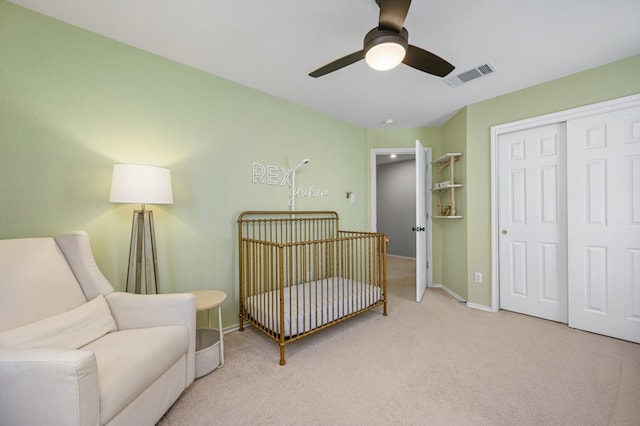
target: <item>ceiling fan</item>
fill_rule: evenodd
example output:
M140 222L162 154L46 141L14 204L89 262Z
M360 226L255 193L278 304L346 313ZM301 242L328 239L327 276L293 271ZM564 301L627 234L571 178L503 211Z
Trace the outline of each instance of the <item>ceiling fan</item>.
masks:
M379 26L368 32L364 38L363 49L338 59L311 72L309 76L316 78L340 69L361 60L365 59L368 65L377 70L386 70L394 68L401 62L416 69L436 76L443 77L450 73L455 67L445 60L430 52L415 46L408 44L408 32L403 26L412 0L375 0L380 8L379 21Z

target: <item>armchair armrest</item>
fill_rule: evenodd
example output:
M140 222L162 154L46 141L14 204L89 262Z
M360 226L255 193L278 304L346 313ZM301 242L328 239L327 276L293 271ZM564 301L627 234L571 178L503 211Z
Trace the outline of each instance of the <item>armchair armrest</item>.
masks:
M113 292L105 296L113 315L120 330L168 325L185 325L189 331L189 347L187 355L187 378L186 387L193 382L195 375L196 318L196 299L194 294L186 293L143 295L121 292Z
M92 352L83 350L39 349L13 350L0 349L0 424L15 425L55 424L100 425L100 394L96 358Z
M143 295L120 292L113 292L105 297L110 307L113 316L120 330L168 325L184 325L191 329L195 330L196 311L195 296L189 293L171 294Z

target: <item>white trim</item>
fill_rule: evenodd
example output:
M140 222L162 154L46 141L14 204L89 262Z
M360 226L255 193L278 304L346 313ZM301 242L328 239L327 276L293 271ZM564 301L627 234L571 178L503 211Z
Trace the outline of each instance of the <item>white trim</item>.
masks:
M470 308L488 312L497 312L493 310L492 307L487 306L473 303L469 302L467 302L466 305Z
M226 334L224 335L234 332L239 331L239 323L237 323L237 324L226 327L223 328L223 334ZM251 324L245 322L244 327L246 328L251 326Z
M467 306L476 307L480 309L487 309L496 313L499 309L499 286L498 282L499 272L498 245L498 237L499 233L498 224L497 178L496 174L497 160L497 141L499 136L503 134L567 121L588 116L640 106L640 93L616 99L574 108L567 110L539 116L513 122L496 125L490 127L491 135L491 206L492 210L491 219L491 236L492 276L491 307L484 307L484 305L474 305L467 302Z
M429 283L433 283L433 271L434 267L433 254L433 228L432 224L433 220L433 208L431 187L433 187L432 176L433 176L432 169L432 158L433 156L431 147L424 147L427 164L426 180L425 187L427 192L426 196L427 228L428 235L427 236L427 247L428 253L427 260L429 267L427 273L427 288Z
M496 125L491 127L492 137L492 143L494 134L508 133L529 128L542 126L584 117L591 115L595 115L637 106L640 102L640 94L636 94L616 99L570 109L512 122Z
M434 288L439 288L443 290L450 295L456 299L460 302L468 303L467 302L467 300L463 298L455 292L444 285L439 283L440 284L435 284L431 287Z
M371 227L371 232L377 232L377 164L376 159L377 155L404 154L413 154L415 159L416 148L372 148L370 151L370 180L371 184L370 191L370 197L371 203L370 207ZM428 270L428 288L433 279L433 269L434 265L433 258L433 228L432 224L433 218L433 206L431 190L432 186L432 147L424 147L426 155L428 169L426 177L427 199L426 198L428 216L427 221L427 241L428 253L427 260L430 266Z
M415 261L417 259L414 257L405 256L392 254L387 254L387 257L391 257L400 259L413 260Z

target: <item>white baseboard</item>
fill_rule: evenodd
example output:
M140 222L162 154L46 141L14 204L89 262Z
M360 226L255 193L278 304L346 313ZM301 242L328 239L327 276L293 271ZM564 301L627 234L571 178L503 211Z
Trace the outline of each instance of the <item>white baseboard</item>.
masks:
M433 284L432 288L440 288L452 296L456 299L461 302L467 303L467 301L455 292L444 285L439 283L437 284Z
M228 327L223 328L223 334L226 334L234 332L239 331L239 323L237 323ZM244 324L244 328L251 327L251 324L250 324L246 322Z
M387 257L391 257L395 258L411 260L415 260L415 257L410 257L406 256L398 255L387 253Z
M469 302L463 298L455 292L442 284L435 284L431 287L436 288L440 288L452 296L459 301L464 303L471 308L489 312L495 312L491 307L470 302Z
M467 302L467 305L468 307L484 311L491 312L491 313L495 312L491 307L483 305Z

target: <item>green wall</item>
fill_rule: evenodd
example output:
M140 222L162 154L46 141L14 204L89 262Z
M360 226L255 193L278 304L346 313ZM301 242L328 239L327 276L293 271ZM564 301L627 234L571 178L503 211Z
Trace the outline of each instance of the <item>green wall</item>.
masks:
M467 164L470 160L466 153L466 126L467 112L465 108L449 120L443 127L443 148L440 155L449 152L459 152L464 153L454 165L455 181L465 186L455 191L456 211L457 215L461 215L463 219L440 219L434 220L434 226L438 229L441 241L442 259L441 269L442 273L442 284L466 300L468 296L467 287L467 255L466 248L467 244L466 235L468 204L466 200L467 192ZM434 199L434 210L438 207Z
M485 306L491 306L491 157L490 130L491 126L552 113L634 94L640 93L640 56L635 56L606 65L468 106L466 127L467 135L465 154L467 161L467 176L465 189L467 198L467 205L472 207L467 210L467 230L466 241L467 259L468 299L470 303ZM475 271L483 273L483 284L473 284L473 275Z
M440 128L408 129L367 129L367 143L369 148L400 147L412 147L415 139L422 139L423 145L432 147L434 159L445 152L462 152L463 156L456 170L464 186L457 199L458 210L464 217L460 220L434 220L434 282L442 284L468 300L470 304L480 307L491 307L492 262L491 253L491 160L490 131L492 126L640 93L640 55L467 106ZM474 284L474 272L482 272L483 284Z
M640 55L628 59L468 106L440 128L398 129L364 129L31 12L0 0L0 238L49 235L80 228L89 231L98 265L119 291L124 287L132 210L137 206L112 204L107 201L113 164L118 162L147 163L172 169L175 205L151 207L155 212L162 292L173 292L209 288L225 290L231 298L223 307L225 325L237 324L237 287L235 218L245 209L287 209L287 187L252 183L253 163L289 168L308 156L313 161L297 174L298 187L314 185L333 194L325 199L298 199L298 209L327 209L339 211L344 229L370 229L370 148L413 147L415 139L432 148L434 158L445 152L460 151L464 154L457 170L464 187L457 202L464 220L434 221L434 282L443 284L478 306L491 305L490 126L633 94L640 92ZM348 190L359 196L355 205L342 196ZM484 274L484 284L473 284L475 270Z
M230 295L223 307L225 325L237 324L236 217L246 209L288 210L288 186L252 183L253 162L291 168L307 157L313 160L297 172L297 188L314 186L332 193L325 199L298 199L296 208L337 210L344 229L368 230L368 158L366 130L145 52L1 1L0 6L0 231L0 238L50 235L82 228L90 234L98 265L118 290L124 289L132 213L136 205L110 204L108 198L113 164L119 162L152 164L172 169L175 204L149 207L154 211L158 244L161 292L175 292L199 289L221 289ZM346 190L358 195L358 202L352 205L343 195Z

